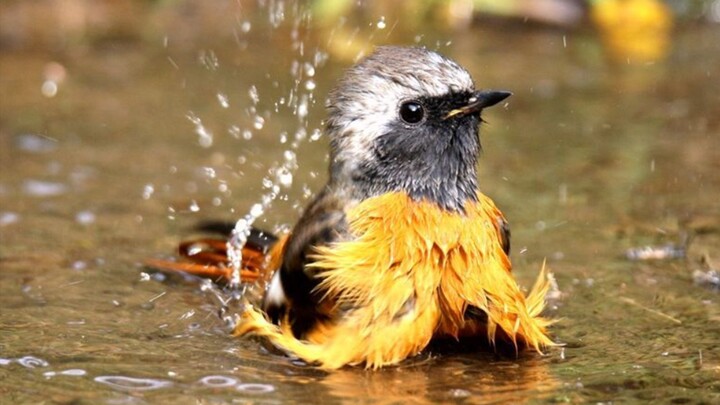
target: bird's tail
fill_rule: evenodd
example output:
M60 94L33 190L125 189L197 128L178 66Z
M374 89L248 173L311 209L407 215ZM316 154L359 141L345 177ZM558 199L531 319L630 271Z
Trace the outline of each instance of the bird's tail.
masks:
M227 240L219 238L202 238L181 242L178 248L178 256L177 260L155 259L148 259L144 261L144 265L149 268L170 273L182 272L223 282L228 282L232 278L233 269L229 262ZM254 228L253 227L242 250L241 282L253 282L267 273L277 268L280 260L282 243L285 239L280 240L270 233ZM220 228L201 225L198 229L208 231L216 231ZM224 234L230 227L223 227Z

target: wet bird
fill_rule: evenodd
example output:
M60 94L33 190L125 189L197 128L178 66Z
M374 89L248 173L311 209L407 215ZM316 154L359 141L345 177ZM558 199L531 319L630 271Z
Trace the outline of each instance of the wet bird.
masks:
M538 351L553 344L546 329L552 322L541 316L548 284L543 270L530 293L525 297L511 273L509 228L506 219L490 198L479 191L476 166L481 149L479 134L482 110L506 99L511 93L503 91L477 90L469 73L454 61L424 48L383 46L348 70L329 96L326 133L330 140L330 177L289 234L277 240L253 231L251 242L243 251L246 279L271 277L261 307L249 307L242 315L234 334L261 336L290 355L329 370L359 363L370 369L395 364L422 351L433 338L473 338L494 343L499 340ZM223 242L207 242L214 257L198 257L183 270L228 276ZM156 262L156 267L179 268L183 265Z

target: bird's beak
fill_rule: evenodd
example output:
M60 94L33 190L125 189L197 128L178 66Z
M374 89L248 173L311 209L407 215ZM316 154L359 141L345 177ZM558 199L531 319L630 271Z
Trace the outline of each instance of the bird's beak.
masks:
M478 113L483 109L494 105L504 100L513 94L511 92L505 91L484 90L475 92L469 99L467 105L452 110L442 119L448 119L452 117L469 115L470 114Z

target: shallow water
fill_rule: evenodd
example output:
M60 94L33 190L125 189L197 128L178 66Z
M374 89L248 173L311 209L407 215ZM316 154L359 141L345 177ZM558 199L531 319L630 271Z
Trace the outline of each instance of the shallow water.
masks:
M323 116L322 99L349 61L330 50L326 63L319 63L308 90L309 73L291 75L294 60L313 65L333 30L312 24L298 30L301 41L292 40L292 21L270 25L264 10L236 11L208 7L194 14L148 11L122 31L82 40L68 35L59 45L33 33L5 43L0 58L0 403L41 402L134 403L157 402L403 402L630 402L656 400L677 403L720 402L720 297L717 289L693 282L693 270L708 269L699 259L707 255L716 269L720 259L720 91L717 68L720 64L720 25L679 25L666 61L615 65L604 59L600 43L593 32L552 30L493 23L458 32L424 30L420 43L439 48L468 68L480 86L514 91L506 107L488 111L482 137L481 188L497 202L512 223L514 270L522 284L528 287L545 259L554 272L561 293L551 304L547 315L561 319L552 332L565 347L552 349L544 356L499 357L487 350L432 351L376 373L352 367L328 374L269 352L256 340L231 338L220 316L217 296L194 281L144 274L141 260L171 254L178 241L193 235L192 225L203 219L236 220L260 200L268 170L281 164L288 149L296 151L298 170L257 224L271 230L292 224L312 192L325 182L326 138L311 139ZM626 249L681 243L691 236L686 259L631 262L625 256ZM363 29L358 32L378 42L413 43L418 33L399 24L396 30ZM307 123L276 102L296 87L309 97ZM291 145L299 128L307 127L307 136L294 150ZM260 99L252 112L254 91Z

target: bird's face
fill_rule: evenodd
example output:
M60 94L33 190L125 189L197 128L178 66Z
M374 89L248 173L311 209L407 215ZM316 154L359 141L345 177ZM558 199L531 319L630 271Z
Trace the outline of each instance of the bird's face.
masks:
M445 209L460 211L467 199L475 201L477 192L476 164L480 149L478 130L482 108L495 104L511 94L504 92L477 92L469 73L454 62L434 52L420 48L381 47L373 54L348 71L328 100L328 130L331 140L331 185L359 200L392 191L403 191L416 199L425 199L435 202Z

